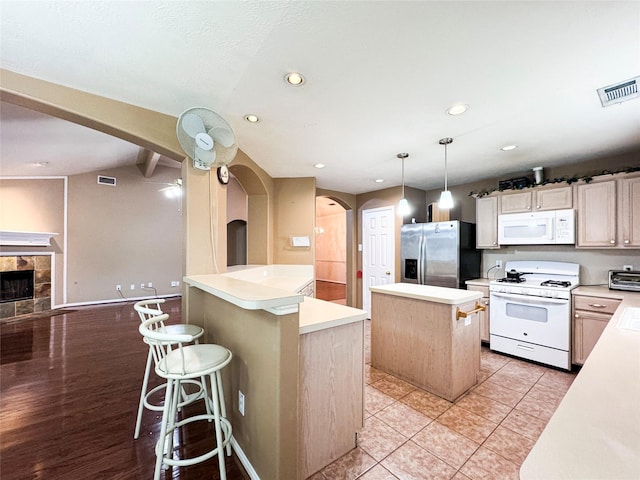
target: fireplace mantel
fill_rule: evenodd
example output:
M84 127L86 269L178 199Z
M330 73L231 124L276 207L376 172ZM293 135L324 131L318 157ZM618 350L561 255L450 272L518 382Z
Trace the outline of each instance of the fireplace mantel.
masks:
M0 246L51 246L51 237L58 235L57 233L39 232L11 231L7 230L0 230Z

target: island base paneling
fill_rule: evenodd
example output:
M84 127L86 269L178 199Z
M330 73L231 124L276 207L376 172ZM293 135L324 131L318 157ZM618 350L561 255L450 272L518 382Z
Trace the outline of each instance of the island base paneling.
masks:
M457 306L462 311L470 311L475 309L475 301L454 305L372 292L371 337L371 366L397 376L412 384L450 401L454 401L476 384L480 367L479 321L477 313L464 318L456 319Z

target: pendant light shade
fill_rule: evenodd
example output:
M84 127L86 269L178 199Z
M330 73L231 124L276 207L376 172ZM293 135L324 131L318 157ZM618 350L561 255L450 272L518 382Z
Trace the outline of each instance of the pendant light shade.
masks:
M453 199L451 192L448 190L447 177L447 146L453 142L453 139L450 137L439 139L439 144L444 145L445 149L445 168L444 187L444 191L442 191L438 204L438 208L443 209L452 209L454 204Z
M404 160L410 155L407 153L398 153L397 157L401 159L402 163L402 198L398 205L398 211L401 216L408 216L411 212L411 208L405 196L404 179Z

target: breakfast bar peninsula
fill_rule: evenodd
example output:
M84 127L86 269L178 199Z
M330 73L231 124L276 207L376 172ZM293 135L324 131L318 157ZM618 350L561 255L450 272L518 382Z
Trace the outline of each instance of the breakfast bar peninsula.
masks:
M453 401L459 397L476 384L480 366L480 340L478 312L485 308L476 302L483 296L480 292L441 287L403 283L371 287L371 366L395 375L446 400Z
M272 265L225 274L195 275L183 278L186 288L183 303L186 321L202 326L205 330L205 342L223 345L233 351L231 366L223 371L223 382L228 416L232 426L232 447L253 479L305 479L356 447L356 433L362 428L364 419L364 324L367 314L361 310L305 296L300 292L307 291L313 278L313 270L308 277L299 275L299 266Z

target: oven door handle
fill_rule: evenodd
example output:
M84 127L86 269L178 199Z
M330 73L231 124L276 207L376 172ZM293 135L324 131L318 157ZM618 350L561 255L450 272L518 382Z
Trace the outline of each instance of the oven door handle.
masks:
M550 298L527 295L510 294L492 293L490 291L490 297L502 298L515 301L530 303L535 303L539 304L544 303L550 304L565 305L570 301L567 299L554 299Z

